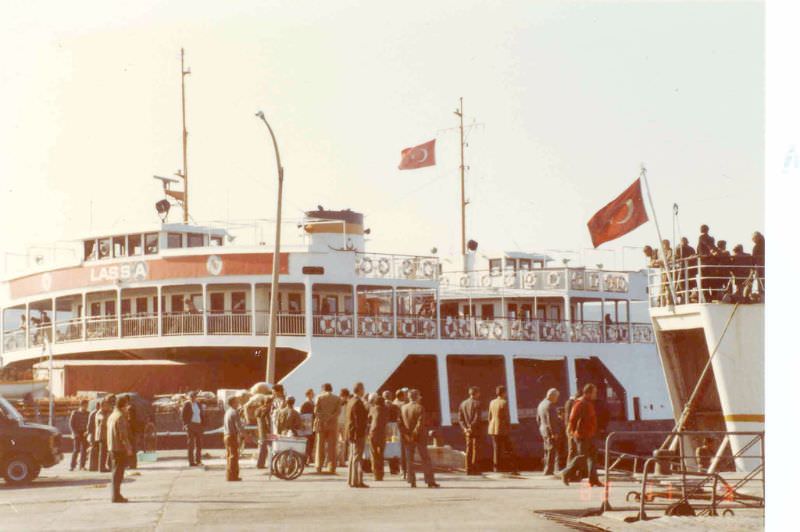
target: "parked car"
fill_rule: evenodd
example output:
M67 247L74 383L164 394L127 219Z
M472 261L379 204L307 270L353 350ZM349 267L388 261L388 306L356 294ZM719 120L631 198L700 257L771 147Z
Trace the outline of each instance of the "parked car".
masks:
M61 436L58 430L50 426L27 422L11 403L0 395L0 473L7 483L14 485L24 484L33 481L39 474L42 467L51 467L57 464L64 458L60 448L60 443Z

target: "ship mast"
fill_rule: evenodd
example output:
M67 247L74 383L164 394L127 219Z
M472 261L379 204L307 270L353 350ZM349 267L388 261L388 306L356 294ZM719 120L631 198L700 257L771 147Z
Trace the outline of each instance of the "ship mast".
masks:
M184 49L181 47L181 87L182 109L182 137L183 159L183 169L178 175L183 178L184 182L183 201L183 220L184 224L189 224L189 203L188 180L187 148L188 136L188 132L186 126L186 104L185 81L185 77L191 73L191 70L184 67Z
M462 256L466 255L466 223L465 221L466 207L469 202L465 200L465 175L464 152L465 145L464 140L463 107L463 97L460 97L460 106L454 113L459 117L460 121L459 130L460 128L460 184L461 198L460 202L461 214L461 252Z

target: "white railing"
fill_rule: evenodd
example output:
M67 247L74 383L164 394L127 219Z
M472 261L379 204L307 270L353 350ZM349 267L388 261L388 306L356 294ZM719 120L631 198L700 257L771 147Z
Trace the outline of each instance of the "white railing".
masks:
M277 316L277 334L283 336L305 336L305 313L279 313ZM258 335L269 335L269 323L270 315L268 311L256 311L257 326L256 331Z
M415 280L434 280L438 278L439 264L437 257L362 253L355 253L355 271L359 277L370 278L404 279Z
M609 292L618 293L627 293L629 289L629 273L590 270L569 268L546 268L548 269L520 270L515 271L485 270L443 272L440 277L441 286L445 289L463 290L512 289L539 290L564 290Z
M372 338L386 338L394 336L394 319L392 315L376 315L372 316L358 316L358 336Z
M83 339L83 332L84 324L82 318L76 318L68 320L60 321L55 323L55 343L64 343L74 341L78 341Z
M248 312L212 312L207 317L207 331L209 335L248 335L252 334L252 313Z
M26 349L26 329L16 329L18 330L6 331L4 333L4 341L3 348L4 352L9 352Z
M338 337L353 337L355 330L354 324L355 320L353 314L321 314L314 315L313 324L313 336Z
M187 335L198 335L203 334L203 313L164 313L162 317L162 333L164 336Z
M765 289L765 271L763 263L755 261L751 256L728 256L724 257L693 257L677 260L670 263L669 272L664 268L653 268L648 273L648 294L651 307L667 306L671 303L678 304L721 302L738 303L756 303L763 302ZM673 283L672 287L675 301L670 292L669 282L670 276Z
M86 335L87 340L91 340L118 337L118 319L114 316L103 316L101 317L89 317L85 319Z
M122 337L143 337L154 336L158 334L158 314L152 314L142 313L142 314L122 316Z

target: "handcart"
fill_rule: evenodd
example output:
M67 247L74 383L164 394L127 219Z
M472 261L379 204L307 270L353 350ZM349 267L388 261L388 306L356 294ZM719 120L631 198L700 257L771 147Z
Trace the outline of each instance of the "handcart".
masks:
M270 442L270 458L269 462L270 466L269 472L270 480L273 474L277 477L284 480L293 480L299 477L303 472L306 460L306 452L308 440L306 437L297 437L289 436L271 435L269 440Z

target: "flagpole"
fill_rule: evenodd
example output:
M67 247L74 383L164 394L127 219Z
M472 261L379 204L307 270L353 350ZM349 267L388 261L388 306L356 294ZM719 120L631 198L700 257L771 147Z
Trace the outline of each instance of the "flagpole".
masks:
M648 202L649 202L659 242L659 249L661 249L663 267L666 272L669 291L671 298L669 305L670 310L674 310L674 303L677 301L675 295L672 274L671 270L667 261L666 252L657 219L656 211L654 207L649 185L647 178L647 172L645 167L642 163L640 176L645 186L647 192Z

